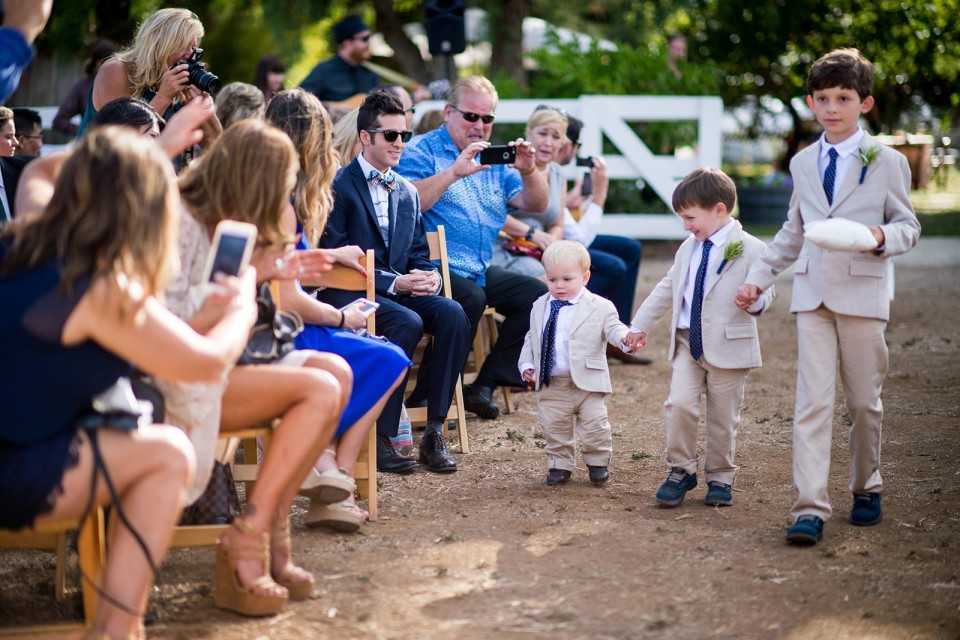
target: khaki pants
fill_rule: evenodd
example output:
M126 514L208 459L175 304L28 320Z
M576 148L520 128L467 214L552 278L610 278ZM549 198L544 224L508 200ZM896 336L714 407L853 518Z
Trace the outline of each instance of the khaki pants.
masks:
M734 463L737 430L739 425L745 384L750 369L721 369L708 364L705 359L694 360L689 351L689 331L679 329L676 333L677 342L669 395L665 405L666 463L668 467L679 467L691 474L696 473L698 468L697 439L702 394L706 392L706 434L704 472L707 481L717 481L732 485L738 468Z
M879 471L882 415L881 389L888 367L888 352L884 338L886 321L834 313L821 305L817 310L797 314L798 344L798 379L793 434L793 472L797 498L790 512L793 518L809 514L828 519L832 512L828 494L828 487L836 384L837 362L852 424L848 433L851 468L849 488L854 493L881 492L882 483Z
M583 391L574 385L570 376L553 375L550 386L540 389L538 413L540 423L546 442L545 450L548 457L547 468L575 471L576 435L580 438L582 456L585 464L593 466L609 466L612 450L612 436L603 393Z

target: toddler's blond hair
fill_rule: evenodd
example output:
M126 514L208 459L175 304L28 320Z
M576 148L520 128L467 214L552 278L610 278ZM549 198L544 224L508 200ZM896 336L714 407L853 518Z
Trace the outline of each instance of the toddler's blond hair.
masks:
M544 252L541 261L544 267L555 265L565 262L576 262L584 273L589 271L591 263L590 256L586 248L579 242L567 240L557 240L550 244Z

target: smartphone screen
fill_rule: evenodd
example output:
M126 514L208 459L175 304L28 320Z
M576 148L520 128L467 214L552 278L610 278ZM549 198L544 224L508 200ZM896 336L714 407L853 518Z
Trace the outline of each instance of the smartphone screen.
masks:
M243 236L237 236L224 233L220 235L219 241L210 274L210 281L213 281L214 275L219 272L230 276L238 276L241 268L248 238Z
M481 165L505 164L513 164L516 160L516 147L508 145L494 145L480 151L478 157Z

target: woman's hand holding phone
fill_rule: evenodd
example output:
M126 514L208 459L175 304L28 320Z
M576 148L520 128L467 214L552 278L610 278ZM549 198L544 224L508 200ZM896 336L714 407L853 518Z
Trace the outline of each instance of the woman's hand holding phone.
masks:
M256 318L256 269L248 266L240 276L229 276L219 272L213 275L213 281L204 285L205 297L199 309L190 322L191 326L200 333L204 333L217 324L230 312L249 312L251 327Z

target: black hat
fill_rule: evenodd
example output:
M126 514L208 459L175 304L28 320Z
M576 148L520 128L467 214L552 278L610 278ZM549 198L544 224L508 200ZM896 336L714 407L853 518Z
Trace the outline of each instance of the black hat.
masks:
M333 32L336 43L340 43L350 38L356 34L365 31L369 31L369 28L359 16L355 15L350 15L345 18L334 25Z

